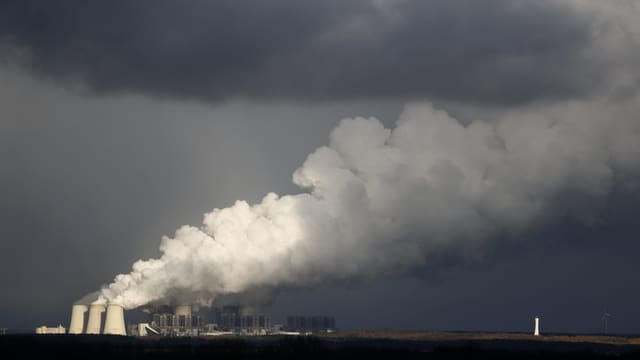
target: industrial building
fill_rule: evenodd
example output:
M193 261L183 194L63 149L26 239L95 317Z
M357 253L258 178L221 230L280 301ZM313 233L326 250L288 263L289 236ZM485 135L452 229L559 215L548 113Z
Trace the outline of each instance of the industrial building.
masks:
M257 335L265 335L271 331L271 321L269 317L252 308L244 308L236 306L223 306L218 323L218 328L223 331L229 331L236 334Z
M137 336L142 337L152 335L161 335L158 330L154 329L149 323L141 323L137 324L131 324L127 326L127 334L131 336Z
M66 333L66 329L61 325L57 326L59 327L53 327L41 326L35 329L35 333L38 334L64 334Z
M175 312L171 313L164 311L153 314L150 327L155 330L161 335L166 336L197 336L206 330L203 324L203 320L202 316L192 314L192 310L190 306L185 305L175 307Z
M225 334L250 335L265 335L271 332L271 322L269 317L251 308L244 308L237 306L225 306L221 308L211 308L206 324L204 316L191 313L191 307L187 306L177 306L174 313L170 313L164 308L152 315L150 326L164 336L195 336Z
M316 333L331 332L335 331L335 320L333 317L325 316L302 316L299 315L295 316L288 316L286 330L290 332L309 333Z

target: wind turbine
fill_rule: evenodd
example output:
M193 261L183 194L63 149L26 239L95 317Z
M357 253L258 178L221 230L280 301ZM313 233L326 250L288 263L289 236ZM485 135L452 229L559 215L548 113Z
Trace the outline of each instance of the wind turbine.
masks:
M608 323L611 318L614 316L607 312L606 306L605 306L601 320L604 324L604 334L608 334Z

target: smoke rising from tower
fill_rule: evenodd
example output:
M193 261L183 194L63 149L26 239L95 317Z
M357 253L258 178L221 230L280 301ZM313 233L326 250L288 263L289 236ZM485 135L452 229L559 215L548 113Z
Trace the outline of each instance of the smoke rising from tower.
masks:
M637 181L640 170L640 127L637 100L611 106L605 101L572 103L503 113L491 121L474 121L466 125L428 104L413 104L406 107L392 130L374 118L345 118L331 133L329 145L316 149L293 175L293 180L304 192L294 195L267 194L260 203L251 205L244 201L205 214L201 226L181 226L172 237L163 237L160 247L162 257L134 262L131 273L117 275L113 282L102 289L97 303L114 303L130 309L163 299L176 291L190 295L192 301L206 303L222 295L241 293L257 287L302 287L357 277L374 277L381 273L404 272L437 264L439 253L455 254L461 261L480 257L498 234L514 236L566 217L591 224L600 221L599 213L613 192L637 193Z

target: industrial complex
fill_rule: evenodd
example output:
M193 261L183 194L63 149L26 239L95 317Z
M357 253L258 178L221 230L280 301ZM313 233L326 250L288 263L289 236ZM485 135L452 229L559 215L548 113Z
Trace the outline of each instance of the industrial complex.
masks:
M228 305L220 307L207 308L203 311L195 311L191 305L167 306L160 306L148 311L148 317L146 321L133 324L125 325L124 310L122 306L115 304L94 304L88 305L74 304L72 308L68 334L75 334L148 336L152 335L173 337L196 336L242 335L250 336L257 335L288 334L292 335L331 332L335 331L335 318L327 316L288 316L286 325L272 324L270 317L255 308ZM61 326L50 328L44 326L36 329L37 334L66 334L66 329Z

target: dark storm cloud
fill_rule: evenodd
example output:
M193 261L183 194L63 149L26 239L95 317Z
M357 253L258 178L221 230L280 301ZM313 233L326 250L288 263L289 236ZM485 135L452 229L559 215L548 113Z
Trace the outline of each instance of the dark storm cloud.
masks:
M534 100L577 97L593 93L609 74L607 62L588 59L584 53L594 45L592 18L570 6L548 1L493 0L479 1L241 1L229 1L71 1L57 2L35 1L4 1L0 7L0 33L5 54L20 61L34 73L54 80L86 83L95 92L142 92L154 95L214 101L229 98L333 100L355 98L414 98L423 96L483 103L516 103Z

